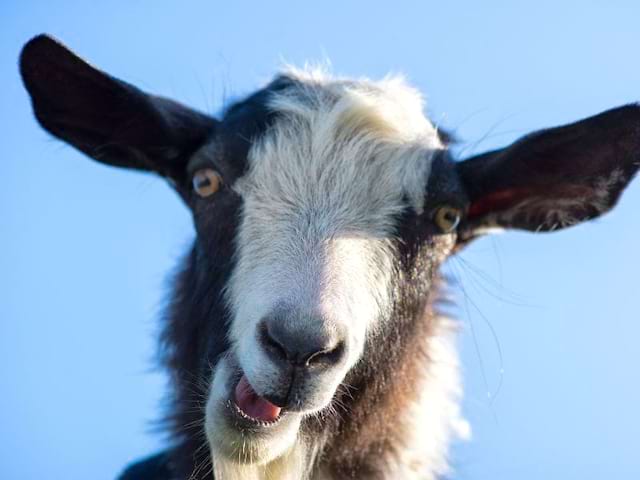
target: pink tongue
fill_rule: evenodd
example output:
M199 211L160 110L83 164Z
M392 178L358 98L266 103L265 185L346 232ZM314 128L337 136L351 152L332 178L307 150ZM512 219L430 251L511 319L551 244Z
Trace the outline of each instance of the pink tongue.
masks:
M266 422L270 422L276 420L281 412L281 408L273 404L267 400L261 397L254 391L245 375L243 375L235 389L235 401L238 407L247 415L255 419Z

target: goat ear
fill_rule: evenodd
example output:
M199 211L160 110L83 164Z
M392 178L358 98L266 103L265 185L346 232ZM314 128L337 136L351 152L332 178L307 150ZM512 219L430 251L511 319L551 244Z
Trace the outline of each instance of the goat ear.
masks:
M466 160L457 164L458 171L470 199L468 214L460 228L460 237L463 242L491 228L512 228L533 231L550 231L570 226L596 217L608 211L615 205L624 189L640 168L640 105L629 105L613 109L569 125L535 132L522 138L506 148L489 152Z
M89 65L56 40L46 35L39 35L25 44L20 57L20 70L26 88L30 94L36 118L46 130L98 161L109 165L153 171L180 182L186 174L186 164L189 154L199 147L214 132L217 122L212 118L165 98L150 95Z

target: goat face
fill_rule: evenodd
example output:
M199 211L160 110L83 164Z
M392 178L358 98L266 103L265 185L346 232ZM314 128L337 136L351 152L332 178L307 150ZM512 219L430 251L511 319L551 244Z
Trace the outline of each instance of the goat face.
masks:
M167 178L193 212L197 235L177 296L167 340L175 376L192 375L207 381L205 424L211 451L217 460L264 464L296 449L303 420L331 411L337 393L377 369L387 372L411 354L408 339L429 335L425 311L437 267L452 251L491 228L509 228L546 231L569 226L609 211L638 168L640 109L636 106L621 107L577 123L532 134L505 148L459 162L452 161L438 132L422 113L421 96L396 79L380 82L333 80L306 73L289 72L245 100L230 107L219 121L171 101L150 95L94 69L51 38L40 35L26 45L21 58L21 71L38 119L46 129L102 163L153 171Z
M194 156L194 170L220 162L247 163L242 175L229 181L228 195L237 197L242 209L233 241L235 261L225 293L230 315L229 349L215 370L207 408L209 441L220 449L242 444L239 435L248 438L244 429L236 434L238 441L230 442L239 420L229 423L222 413L225 409L270 440L261 451L257 446L247 458L264 462L291 446L302 418L327 409L348 372L364 357L366 340L385 330L404 279L412 276L418 254L427 245L434 261L426 262L421 273L427 284L436 265L455 245L453 231L442 234L432 222L419 221L444 199L441 191L426 195L428 179L443 148L435 129L423 116L420 97L397 80L380 83L335 81L291 72L246 101L233 106L221 121L218 134ZM242 158L228 158L239 133L255 125L258 110L271 112L258 134L240 136L253 139L244 146ZM451 207L462 210L464 199L454 171L438 160L438 179L451 193L460 192ZM209 236L204 225L226 215L202 213L201 237ZM207 204L218 200L205 198L195 202ZM228 454L238 456L234 446Z

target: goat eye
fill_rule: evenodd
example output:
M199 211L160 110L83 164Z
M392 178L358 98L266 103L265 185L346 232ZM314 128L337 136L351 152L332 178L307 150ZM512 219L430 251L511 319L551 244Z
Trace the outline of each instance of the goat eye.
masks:
M215 170L207 168L196 171L192 180L194 191L201 197L209 197L218 191L222 183L222 180L220 176Z
M455 230L460 222L462 215L461 209L450 206L441 206L435 211L434 220L439 229L444 233L450 233Z

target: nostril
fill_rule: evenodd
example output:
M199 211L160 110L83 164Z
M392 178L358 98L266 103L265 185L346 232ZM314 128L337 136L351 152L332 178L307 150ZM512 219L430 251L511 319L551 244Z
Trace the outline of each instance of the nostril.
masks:
M336 346L315 352L309 355L305 360L305 365L309 366L314 365L322 365L331 366L339 363L344 355L345 351L345 341L340 341Z
M269 330L267 324L263 322L259 328L259 332L260 342L267 351L278 358L282 360L288 360L288 355L287 351L283 345L270 335Z
M281 367L328 369L340 364L345 357L347 349L346 336L339 327L329 324L323 317L312 317L287 313L278 312L264 318L259 324L257 334L258 340L264 352Z

